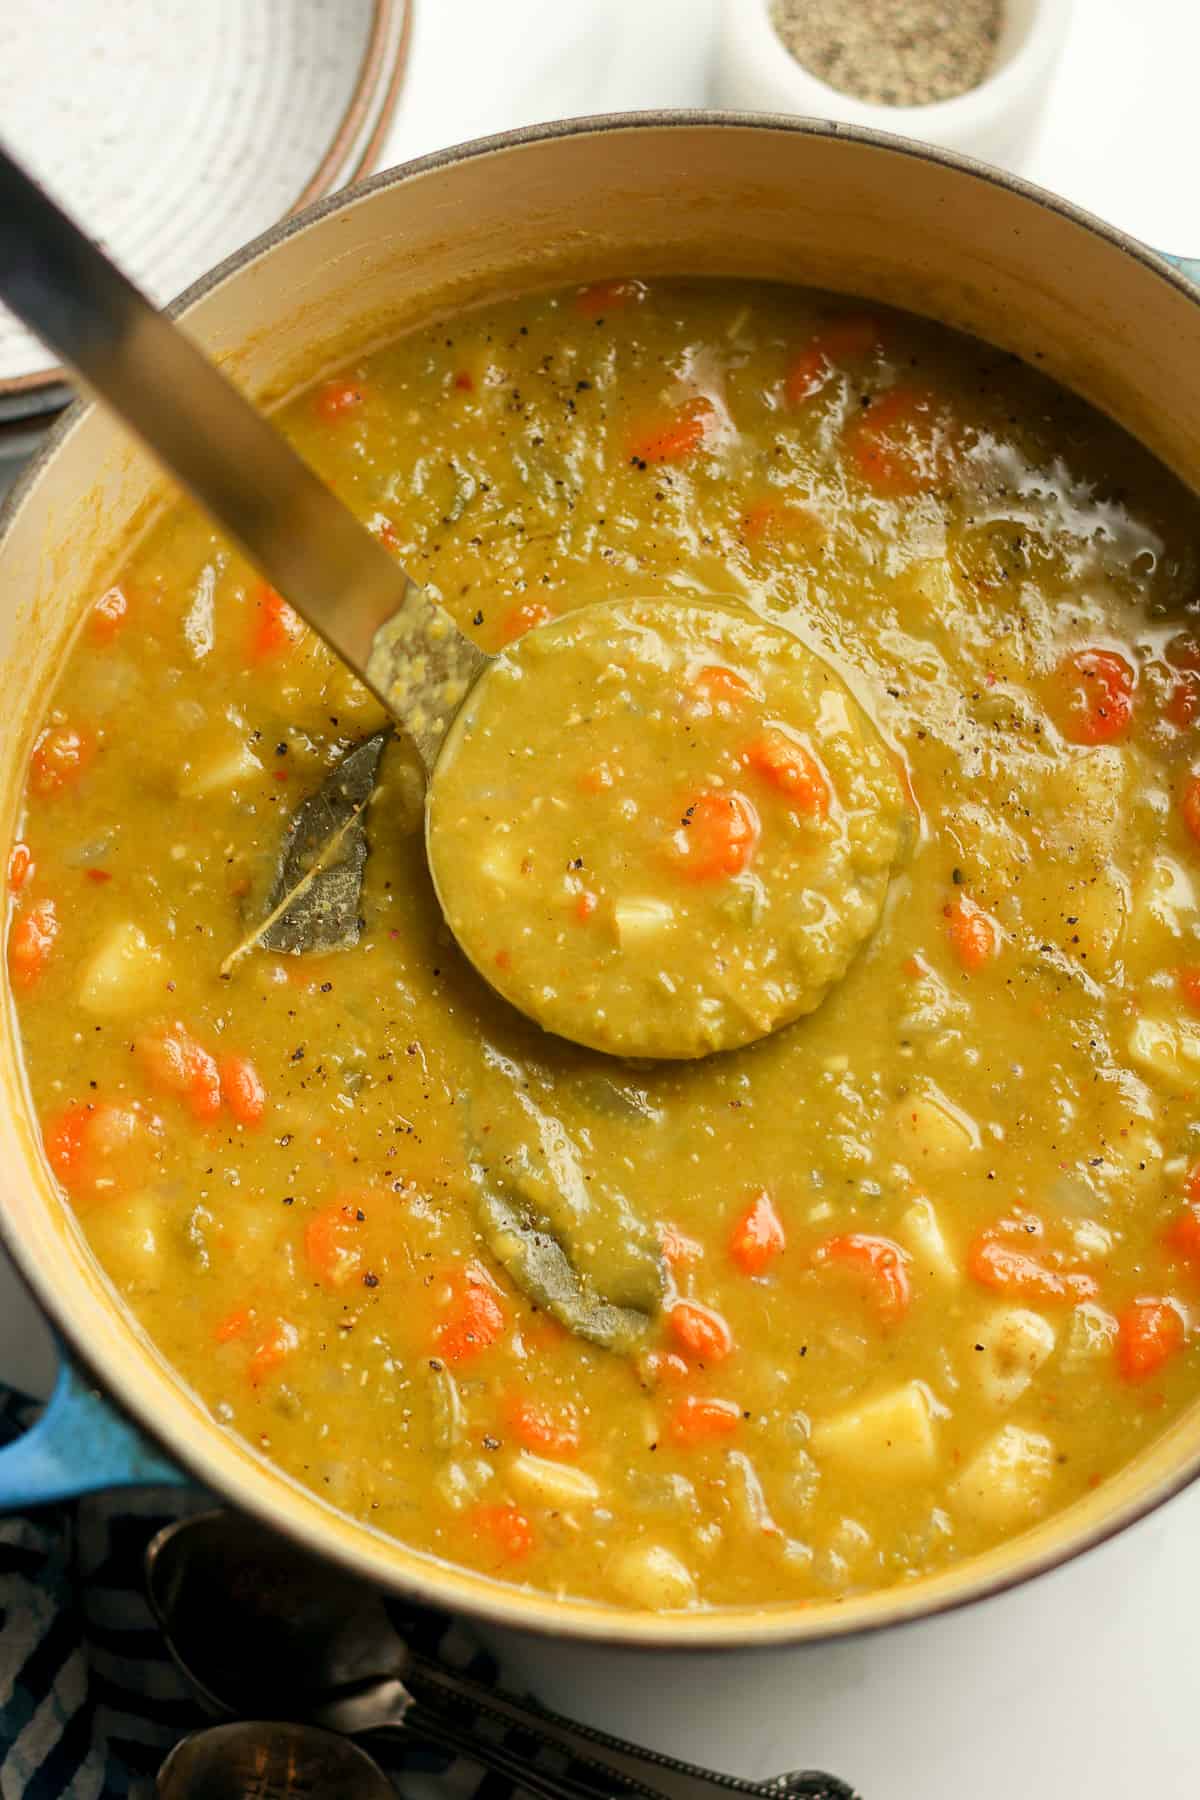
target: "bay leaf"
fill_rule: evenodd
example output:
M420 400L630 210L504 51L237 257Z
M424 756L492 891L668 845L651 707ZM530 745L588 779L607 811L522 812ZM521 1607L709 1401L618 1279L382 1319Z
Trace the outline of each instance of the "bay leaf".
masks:
M274 878L259 920L223 962L220 973L227 975L239 959L256 945L278 953L295 954L352 948L362 931L361 900L368 845L365 814L376 787L383 752L393 733L389 725L349 749L316 790L302 801L287 824Z

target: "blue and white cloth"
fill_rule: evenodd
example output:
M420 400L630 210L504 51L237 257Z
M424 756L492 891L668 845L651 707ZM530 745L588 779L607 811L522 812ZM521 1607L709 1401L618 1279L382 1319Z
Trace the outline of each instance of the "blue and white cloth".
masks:
M111 1493L0 1520L0 1800L153 1800L155 1774L166 1753L183 1736L210 1723L171 1660L144 1595L143 1554L150 1539L163 1526L214 1504L204 1493L164 1488ZM370 1745L407 1800L508 1800L514 1792L507 1781L420 1745L402 1746L393 1741ZM396 1607L396 1624L413 1645L488 1685L496 1680L494 1662L461 1628L434 1612ZM38 1406L0 1386L0 1444L31 1424ZM855 1800L849 1789L833 1779L813 1777L791 1787L791 1800Z

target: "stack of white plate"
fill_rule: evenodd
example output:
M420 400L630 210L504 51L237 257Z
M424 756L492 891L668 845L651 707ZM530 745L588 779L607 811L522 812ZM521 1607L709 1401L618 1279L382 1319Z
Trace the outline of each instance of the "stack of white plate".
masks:
M396 107L409 46L412 0L181 0L58 0L53 7L17 0L6 9L0 65L0 132L6 145L157 302L165 303L231 252L293 210L371 171ZM23 456L72 392L43 346L0 307L0 457Z

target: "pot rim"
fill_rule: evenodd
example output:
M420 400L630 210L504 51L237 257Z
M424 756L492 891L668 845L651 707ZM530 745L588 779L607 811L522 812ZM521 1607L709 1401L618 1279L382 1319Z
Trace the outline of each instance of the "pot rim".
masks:
M806 1606L653 1614L567 1603L408 1551L411 1561L388 1572L387 1586L417 1602L529 1634L634 1649L701 1652L821 1643L918 1622L1006 1592L1097 1547L1161 1506L1200 1476L1200 1442L1194 1451L1141 1495L1136 1495L1061 1540L1022 1556L1019 1538L1009 1541L1014 1554L1002 1568L962 1580L949 1593L927 1592L932 1580L877 1590L861 1599L879 1602L883 1617L861 1617L859 1607L825 1610L818 1620ZM203 275L163 310L174 319L290 237L377 192L468 160L559 139L616 132L724 128L777 131L856 144L942 165L998 187L1089 231L1200 305L1200 290L1164 257L1130 234L1043 188L965 155L870 128L788 115L709 109L661 109L574 117L473 139L394 166L279 221ZM100 1389L156 1445L205 1486L209 1485L204 1456L174 1442L94 1362L83 1334L56 1295L53 1274L40 1269L0 1204L0 1238L41 1310ZM266 1524L362 1578L379 1583L378 1557L289 1517L281 1520L265 1494L241 1494L236 1501ZM50 461L96 403L79 399L58 420L0 508L0 553L13 522ZM289 1479L276 1470L276 1481L286 1491Z

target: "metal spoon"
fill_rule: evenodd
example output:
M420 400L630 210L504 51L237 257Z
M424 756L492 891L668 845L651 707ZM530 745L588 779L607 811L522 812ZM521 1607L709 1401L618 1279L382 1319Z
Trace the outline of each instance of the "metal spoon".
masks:
M155 1785L156 1800L395 1800L395 1787L371 1757L345 1737L310 1726L289 1722L248 1721L219 1725L194 1733L175 1746L161 1765Z
M849 1788L833 1777L803 1772L756 1784L648 1751L479 1684L410 1648L393 1625L382 1596L244 1516L218 1511L189 1518L162 1530L146 1549L146 1576L150 1602L173 1657L211 1711L219 1714L277 1715L351 1733L401 1729L404 1737L432 1743L508 1778L540 1800L597 1800L598 1795L637 1794L644 1800L719 1800L722 1795L756 1796L760 1800L855 1800ZM558 1753L549 1769L531 1761L545 1750ZM512 1748L501 1734L520 1732L521 1748Z

